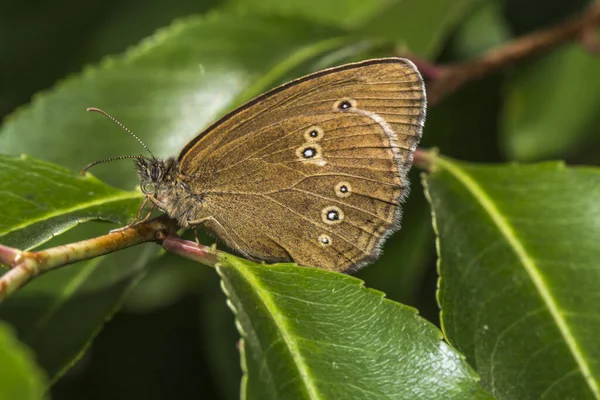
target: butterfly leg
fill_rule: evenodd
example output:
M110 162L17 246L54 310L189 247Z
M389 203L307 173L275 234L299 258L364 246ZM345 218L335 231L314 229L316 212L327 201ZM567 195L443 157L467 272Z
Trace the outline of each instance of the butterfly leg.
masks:
M198 237L197 226L194 226L193 229L195 239L195 243L196 242L199 247L200 245L199 239Z
M150 206L150 207L146 216L142 219L137 221L136 224L140 224L147 221L151 216L152 212L156 206L153 202ZM137 218L139 219L140 212L138 212L138 216ZM141 209L140 210L141 212Z
M192 227L196 234L196 229L198 225L202 224L209 221L220 228L220 232L227 237L226 241L229 245L232 248L248 259L253 259L250 255L240 247L221 223L217 219L212 216L208 216L200 219L187 222L188 226ZM213 244L212 248L216 249L216 244Z
M152 203L147 214L144 218L141 218L142 213L148 201L147 196L143 201L138 210L136 217L130 222L126 225L122 227L111 230L110 233L117 232L127 229L137 224L147 221L150 217L154 208L156 204Z
M200 219L191 221L188 222L188 226L192 227L193 230L196 243L200 246L197 229L199 225L207 221L211 220L215 221L213 217L205 217Z

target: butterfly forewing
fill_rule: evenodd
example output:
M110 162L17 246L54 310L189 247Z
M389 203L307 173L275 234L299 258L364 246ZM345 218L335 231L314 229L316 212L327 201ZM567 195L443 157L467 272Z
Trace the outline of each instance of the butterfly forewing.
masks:
M400 202L408 190L406 174L412 163L413 153L420 139L425 115L425 95L422 79L413 64L403 59L392 58L366 61L327 70L290 82L259 97L224 117L188 145L180 156L180 172L186 182L204 201L204 213L215 219L209 226L231 247L249 257L270 261L294 261L300 264L340 271L352 270L377 257L382 242L399 224Z

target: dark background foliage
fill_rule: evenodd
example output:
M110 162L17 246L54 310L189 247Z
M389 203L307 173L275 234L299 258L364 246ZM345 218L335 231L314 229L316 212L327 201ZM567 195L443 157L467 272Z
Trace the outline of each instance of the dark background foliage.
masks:
M127 297L121 310L115 314L77 364L52 387L52 397L56 399L152 399L237 398L241 373L236 345L238 334L217 277L212 271L168 255L149 269L149 273ZM514 67L470 84L430 110L422 146L438 146L444 154L458 159L488 163L517 160L524 161L558 158L574 163L597 164L598 143L592 127L600 121L574 111L582 98L589 104L600 104L589 87L600 88L599 82L588 82L589 73L600 64L578 53L577 45L565 45L548 55L537 55ZM110 0L101 2L62 0L54 2L28 0L21 2L1 2L0 10L0 116L5 117L31 100L35 93L51 88L57 82L108 55L122 52L177 18L243 7L243 2L175 0L123 1ZM423 196L417 174L414 170L412 195L405 208L404 228L386 247L382 261L356 274L369 286L384 291L389 298L416 307L422 316L437 324L435 248L429 208ZM551 25L580 10L588 2L551 0L472 1L455 23L438 38L439 46L427 55L432 62L445 63L469 59L516 36ZM573 79L572 84L549 102L542 87L561 79ZM566 138L553 139L566 132L553 129L558 123L572 127ZM560 116L561 105L569 105L569 112ZM247 12L252 12L256 2L249 2ZM538 146L542 142L559 143L554 146ZM423 12L423 8L414 5L415 12ZM550 123L543 121L551 113ZM578 83L586 86L573 90ZM48 117L61 119L61 114Z

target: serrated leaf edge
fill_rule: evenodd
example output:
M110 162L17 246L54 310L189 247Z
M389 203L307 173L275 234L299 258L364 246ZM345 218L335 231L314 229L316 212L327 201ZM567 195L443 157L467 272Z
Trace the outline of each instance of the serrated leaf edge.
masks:
M438 276L436 291L436 301L440 310L440 321L441 329L445 339L450 342L446 332L445 322L443 316L443 310L441 302L440 294L441 280L442 282L441 265L442 260L441 258L440 237L434 205L429 190L427 179L429 175L426 173L421 173L421 181L423 188L425 197L430 207L431 221L435 237L435 246L437 258L436 263L436 269ZM435 154L434 160L439 157ZM434 169L430 172L433 173Z

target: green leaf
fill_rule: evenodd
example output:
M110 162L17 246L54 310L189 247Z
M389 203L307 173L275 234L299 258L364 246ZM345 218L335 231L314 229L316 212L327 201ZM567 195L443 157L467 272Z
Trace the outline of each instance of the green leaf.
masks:
M441 334L433 325L418 317L415 310L383 298L383 293L362 287L361 280L341 274L286 264L269 266L256 264L228 256L217 269L223 280L224 289L236 314L243 339L243 367L246 373L242 385L242 398L253 399L379 399L385 398L408 399L476 399L491 398L477 385L477 377L458 353L441 340Z
M403 1L399 0L307 0L300 2L292 0L229 0L230 7L265 14L281 14L289 16L297 16L330 25L344 28L359 35L405 43L411 53L426 56L433 56L456 23L477 1L473 0L460 0L456 1L440 0Z
M126 223L136 212L141 202L141 193L121 191L106 185L90 175L80 177L61 167L25 156L18 158L0 155L0 191L2 195L1 206L3 211L0 223L0 244L27 249L46 241L56 234L64 231L82 222L100 218L108 221Z
M577 45L570 45L559 49L530 63L519 66L507 84L503 117L501 121L502 131L501 143L507 156L512 159L528 161L568 155L597 133L597 128L600 118L597 111L600 107L600 59Z
M442 311L442 323L447 338L463 353L481 376L483 385L497 398L515 399L564 398L593 399L599 398L600 356L597 335L600 330L600 315L597 305L600 270L597 260L600 256L600 171L593 168L569 168L559 163L548 163L536 165L484 166L440 158L434 163L434 172L425 179L437 226L440 263L440 289L438 295Z
M0 386L0 399L37 400L44 398L46 384L46 378L41 370L35 363L31 351L27 348L14 337L12 330L7 324L0 322L0 375L2 379Z
M102 269L103 258L77 264L38 278L0 306L0 318L11 321L19 331L19 336L36 352L39 363L53 376L65 369L80 352L92 333L96 332L106 316L113 312L115 305L108 294L121 297L124 289L130 286L130 279L139 272L140 264L132 261L132 251L119 255L120 262L114 262ZM42 243L82 222L100 218L108 221L129 221L140 206L141 193L120 191L101 182L89 175L80 177L61 167L25 156L19 157L0 156L0 191L3 195L0 202L0 206L5 211L0 227L0 243L25 249ZM108 232L108 224L102 224L93 228L97 235ZM82 238L78 232L62 238L62 243ZM138 258L143 262L149 254ZM128 268L123 268L123 261ZM54 239L53 244L60 243Z

